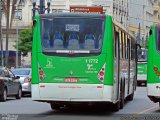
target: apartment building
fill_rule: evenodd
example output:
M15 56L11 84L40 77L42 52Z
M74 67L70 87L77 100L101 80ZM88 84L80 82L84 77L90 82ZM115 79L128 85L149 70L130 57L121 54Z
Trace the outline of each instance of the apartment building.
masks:
M142 45L144 45L145 44L148 37L148 33L150 28L150 26L153 22L153 10L154 0L129 0L129 26L128 26L130 31L137 37L139 37L141 38L137 38L139 43Z
M160 1L158 0L154 0L153 13L153 21L155 24L160 23Z

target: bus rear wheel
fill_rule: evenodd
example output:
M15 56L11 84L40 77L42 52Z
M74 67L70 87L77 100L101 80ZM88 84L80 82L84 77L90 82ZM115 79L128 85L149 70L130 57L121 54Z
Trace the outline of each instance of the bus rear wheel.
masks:
M124 105L125 97L125 93L123 92L125 92L124 88L126 87L121 87L120 94L120 109L123 109Z
M51 109L54 110L60 110L60 105L54 103L50 103Z
M133 93L131 94L127 97L128 102L129 101L132 101L134 97L134 93Z
M112 110L115 112L118 112L120 108L120 101L118 101L118 102L113 104L112 106Z

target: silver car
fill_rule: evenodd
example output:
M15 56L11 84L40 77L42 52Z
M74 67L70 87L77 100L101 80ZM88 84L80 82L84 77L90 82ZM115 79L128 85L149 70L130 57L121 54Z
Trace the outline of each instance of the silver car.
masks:
M20 77L20 79L19 79L22 86L22 95L30 93L28 94L31 94L31 75L32 71L31 73L31 68L16 68L12 70L11 70L15 75Z

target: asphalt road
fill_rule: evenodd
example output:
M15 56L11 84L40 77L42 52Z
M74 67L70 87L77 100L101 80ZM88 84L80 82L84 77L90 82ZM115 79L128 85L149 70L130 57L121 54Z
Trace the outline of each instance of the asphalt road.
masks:
M138 87L135 93L135 95L134 100L130 102L126 102L125 105L123 109L116 112L108 111L110 110L105 111L101 109L89 108L81 108L73 109L65 108L60 111L52 111L49 104L48 103L44 103L32 101L30 97L24 97L20 100L17 100L13 98L9 98L6 102L0 102L0 120L48 120L52 119L53 120L106 120L110 119L117 120L133 120L131 119L138 120L144 119L146 120L150 120L151 118L155 120L159 120L160 119L160 115L158 115L160 112L159 105L158 103L154 103L147 98L146 87Z

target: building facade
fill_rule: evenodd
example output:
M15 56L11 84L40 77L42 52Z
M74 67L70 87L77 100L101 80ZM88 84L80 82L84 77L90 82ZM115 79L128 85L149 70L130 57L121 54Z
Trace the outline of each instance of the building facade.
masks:
M137 37L138 43L140 43L142 46L146 44L148 38L148 34L150 27L151 24L153 24L153 9L154 1L152 0L129 0L129 26L128 26L130 31Z
M153 13L153 21L155 24L160 23L160 1L158 0L154 0Z
M106 14L112 15L114 19L121 23L125 27L129 30L136 36L139 41L141 45L144 45L148 37L148 33L150 28L150 25L154 23L160 23L160 1L158 0L81 0L81 3L77 0L52 0L50 8L52 13L53 12L69 12L70 8L70 6L103 6L103 12ZM21 4L17 7L16 7L14 19L13 19L11 28L9 36L9 50L15 50L15 47L13 46L18 38L17 37L18 31L22 29L27 29L31 28L32 24L32 18L33 14L32 9L33 7L32 0L27 0L22 4ZM5 16L2 11L2 19L3 39L3 46L5 46L5 35L6 21ZM24 63L30 64L30 59L28 62L27 57ZM39 0L37 0L36 5L37 9L39 5ZM46 8L47 6L47 1L45 4Z
M69 12L70 8L70 6L103 6L103 12L106 14L112 15L114 19L121 23L126 27L128 27L128 0L81 0L81 2L80 2L77 0L52 0L50 8L51 10L51 12L60 12L58 11L65 12ZM22 3L18 3L15 5L17 5L12 23L10 27L9 34L9 42L8 46L9 50L16 50L15 46L18 39L18 34L21 29L30 29L32 25L32 21L33 11L32 13L33 5L32 0L27 0ZM6 43L5 39L6 41L6 17L2 9L2 33L3 45L3 49L5 50ZM27 57L22 57L21 63L22 62L25 64L31 64L30 54L29 53L29 58ZM37 0L36 4L36 8L40 7L39 6L39 0ZM45 5L47 8L47 1ZM11 11L10 12L11 14Z

